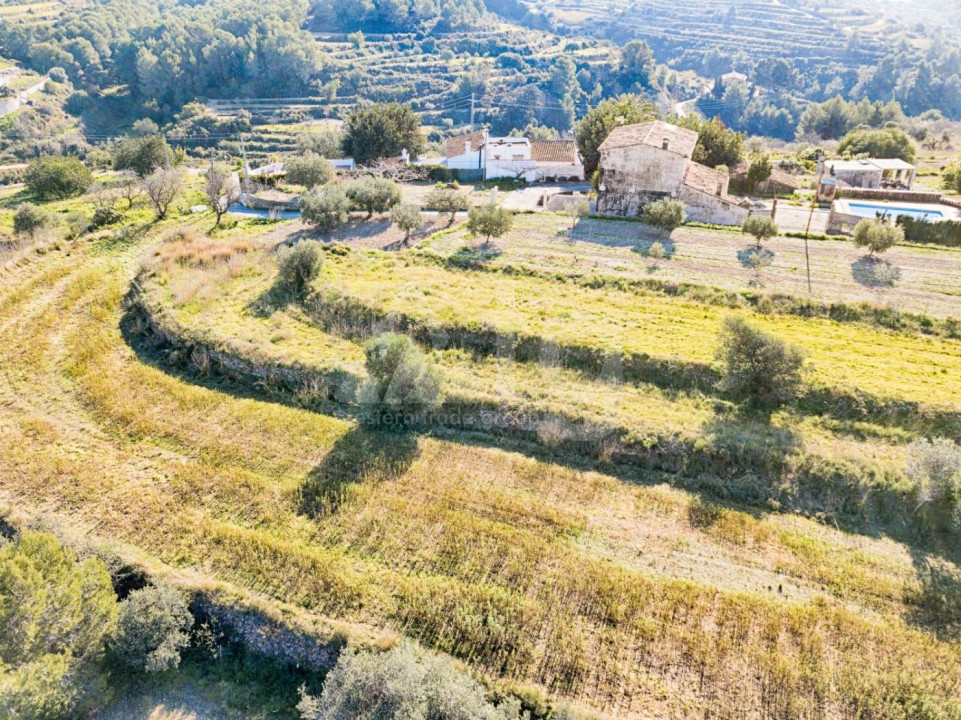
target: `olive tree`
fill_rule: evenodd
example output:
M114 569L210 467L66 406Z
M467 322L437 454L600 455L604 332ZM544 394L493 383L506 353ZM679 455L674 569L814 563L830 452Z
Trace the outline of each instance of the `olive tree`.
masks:
M409 243L411 232L419 228L423 225L423 220L419 206L408 204L398 204L393 207L391 211L391 218L393 223L399 228L405 232L404 244Z
M760 250L763 242L777 236L779 231L778 227L773 219L766 215L751 215L745 221L742 227L742 233L755 237L756 249Z
M183 188L183 178L179 171L171 169L159 168L144 179L144 189L153 206L158 220L164 219L167 215L170 207Z
M904 230L900 226L892 225L885 219L862 219L855 227L853 237L854 244L860 248L867 248L870 258L882 253L895 245L904 241Z
M229 210L230 206L239 201L241 194L240 184L234 173L226 163L218 162L210 165L204 173L205 184L204 189L206 198L216 216L215 226L219 226L223 215Z
M315 242L306 241L282 248L278 252L278 278L281 284L289 291L295 295L302 295L310 286L313 281L319 276L323 266L324 256L319 244Z
M286 164L286 178L288 182L310 188L330 182L335 173L333 166L326 158L313 152L309 151L301 155L289 159Z
M365 177L348 184L346 191L348 197L357 208L366 210L368 219L376 212L385 212L401 202L402 196L400 186L396 183L390 180L382 178Z
M945 438L926 439L922 438L911 443L908 447L909 452L906 467L906 475L917 484L919 501L918 507L927 504L937 505L950 512L955 526L961 529L961 448L952 440Z
M189 643L189 632L193 623L186 599L182 593L169 586L161 585L134 590L120 605L116 631L109 644L112 654L125 666L132 670L153 673L175 668L179 665L181 652Z
M519 706L506 702L496 706L486 699L483 686L456 668L451 659L430 653L408 642L385 652L348 650L341 654L336 665L326 677L321 695L315 698L302 691L298 709L304 720L517 720Z
M133 170L127 170L120 173L117 183L117 190L119 195L127 201L127 209L130 210L135 202L144 192L144 187L141 179Z
M683 224L686 218L685 204L679 200L666 198L648 204L643 211L642 220L647 224L655 228L668 236L678 227Z
M385 333L365 344L366 367L369 377L358 389L358 400L369 423L378 423L388 412L402 418L399 422L405 422L405 418L432 410L440 405L442 398L442 379L439 371L424 355L418 346L408 336L391 333Z
M729 316L723 323L717 357L723 365L723 373L720 386L722 390L758 406L775 406L795 397L801 383L801 374L804 358L802 350L750 324L741 316Z
M491 237L500 237L507 233L512 227L513 217L511 213L493 203L483 205L470 208L467 225L467 229L472 236L484 235L487 243Z
M346 224L349 218L350 202L343 188L338 185L327 185L312 188L302 195L299 202L299 206L303 220L315 226L326 233Z
M457 212L468 210L470 205L468 198L464 193L452 188L434 188L427 196L425 200L425 207L440 212L450 213L448 226L452 225L455 221Z

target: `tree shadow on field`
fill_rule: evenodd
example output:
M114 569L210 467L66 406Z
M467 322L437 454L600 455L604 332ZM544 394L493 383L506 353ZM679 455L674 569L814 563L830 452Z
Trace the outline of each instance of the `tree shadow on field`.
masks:
M349 497L355 485L366 481L379 482L395 479L408 470L420 453L417 435L411 432L402 430L395 432L371 429L359 424L337 440L320 464L308 473L299 490L301 513L310 517L321 517L336 512Z
M905 603L909 609L905 618L908 623L934 632L942 641L961 642L961 571L956 567L952 568L941 558L933 557L915 546L910 549L919 585L908 581L904 590ZM947 532L944 543L951 545L952 552L940 552L941 556L958 562L954 533Z
M852 277L859 284L870 289L878 291L893 288L901 277L901 271L899 267L893 265L889 262L873 256L864 256L851 264Z
M465 245L450 255L448 261L456 266L464 268L480 268L485 266L500 256L503 251L492 243L483 243L479 245Z

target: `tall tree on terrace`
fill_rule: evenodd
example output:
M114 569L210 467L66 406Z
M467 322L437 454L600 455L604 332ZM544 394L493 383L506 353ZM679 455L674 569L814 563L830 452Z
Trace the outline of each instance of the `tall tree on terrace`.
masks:
M420 127L420 119L409 105L397 103L382 103L356 107L347 117L344 124L344 149L359 165L365 165L377 160L397 156L405 149L414 157L424 149L424 141Z
M628 125L657 119L658 115L657 109L649 100L637 95L624 95L605 100L589 111L576 127L575 136L578 147L584 160L585 168L588 175L594 172L599 162L598 148L614 128L620 125Z

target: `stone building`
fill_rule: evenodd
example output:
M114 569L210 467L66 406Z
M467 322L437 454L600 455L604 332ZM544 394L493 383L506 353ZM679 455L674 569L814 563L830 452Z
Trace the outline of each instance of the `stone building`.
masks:
M716 224L741 225L749 214L749 201L728 194L729 177L725 174L696 163L692 159L698 136L694 131L659 121L616 127L599 148L601 174L597 206L598 214L625 216L640 216L647 204L665 198L677 198L686 204L688 219Z

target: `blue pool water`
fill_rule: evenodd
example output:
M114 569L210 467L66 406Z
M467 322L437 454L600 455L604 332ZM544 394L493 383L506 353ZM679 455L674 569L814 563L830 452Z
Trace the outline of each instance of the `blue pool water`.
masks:
M898 207L882 204L847 202L851 214L861 217L874 218L879 213L885 213L892 217L896 217L901 215L928 221L933 221L942 219L943 215L941 211L904 207Z

